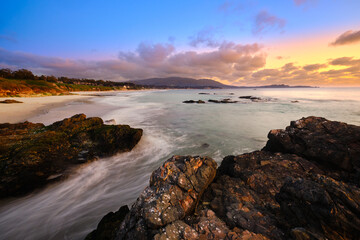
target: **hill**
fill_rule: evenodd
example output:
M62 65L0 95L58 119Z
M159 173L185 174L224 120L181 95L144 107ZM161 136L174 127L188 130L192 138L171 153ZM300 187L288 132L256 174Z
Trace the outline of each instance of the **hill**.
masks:
M135 80L129 81L138 85L153 87L168 88L197 88L201 89L206 88L236 88L238 87L223 84L214 80L208 79L197 79L189 78L173 77L169 77L167 78L152 78L139 80Z

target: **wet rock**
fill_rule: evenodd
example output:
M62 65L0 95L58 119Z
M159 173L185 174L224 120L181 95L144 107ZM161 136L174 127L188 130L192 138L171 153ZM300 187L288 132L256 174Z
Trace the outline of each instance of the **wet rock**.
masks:
M305 229L313 235L321 236L325 239L357 239L360 235L360 190L347 184L322 175L314 175L311 179L295 178L288 179L281 189L280 193L275 197L281 206L283 213L287 216L288 222L292 227L301 227ZM299 235L298 231L292 230L292 235ZM304 235L304 231L300 231L301 235Z
M249 95L250 96L241 96L238 98L243 99L251 99L253 97Z
M153 172L150 180L150 184L143 192L132 207L129 213L122 224L116 239L145 239L156 234L156 230L169 224L182 219L186 216L192 213L205 190L215 177L217 164L213 159L205 157L204 158L187 156L188 157L178 156L174 156L168 160L159 168ZM176 225L171 228L177 228L180 226Z
M207 143L203 143L201 146L201 148L208 148L210 145Z
M22 194L26 193L49 182L48 179L56 179L50 176L58 175L62 175L66 169L75 164L94 160L100 157L109 156L121 152L130 151L138 142L142 135L142 130L130 128L128 125L104 125L101 118L88 118L83 114L79 114L72 117L56 122L49 126L27 122L15 124L0 124L0 197L5 197Z
M6 104L19 103L23 103L23 102L12 99L5 99L7 100L0 101L0 103Z
M359 175L360 161L360 127L340 122L332 121L328 121L327 119L318 117L307 117L296 121L292 121L290 125L284 130L271 130L268 135L269 139L264 150L275 152L293 153L318 162L327 167L339 168L348 172L357 172Z
M183 103L192 103L203 104L206 102L202 100L195 101L193 100L185 100L187 101L183 101Z
M236 103L239 101L232 101L232 100L228 98L229 99L225 99L219 100L209 99L208 102L217 103Z
M111 125L115 125L116 123L115 119L109 119L111 120L107 120L106 119L105 124Z
M209 207L231 228L235 227L264 236L271 239L285 239L289 235L282 227L286 221L284 218L280 217L280 209L275 197L285 182L289 175L300 177L316 173L322 173L322 171L314 164L294 154L277 154L261 151L236 156L229 156L225 158L219 167L216 180L211 184L204 197L204 202L210 202Z
M129 210L128 206L125 205L120 208L117 212L111 212L104 216L99 223L96 230L92 231L90 234L89 233L85 239L86 240L110 240L115 238L119 227Z
M357 132L359 127L312 117L293 122L286 130L273 130L269 135L269 140L264 150L224 158L214 178L216 165L211 159L207 158L175 156L167 161L152 174L149 187L145 189L123 221L116 227L118 231L115 239L276 239L285 240L289 239L310 240L320 239L343 240L357 239L360 234L360 190L356 181L357 161ZM340 156L350 156L353 169L329 167L329 161L318 159Z

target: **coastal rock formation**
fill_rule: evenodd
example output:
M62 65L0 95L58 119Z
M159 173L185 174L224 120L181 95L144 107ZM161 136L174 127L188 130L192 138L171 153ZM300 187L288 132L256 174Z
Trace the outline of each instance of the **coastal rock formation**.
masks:
M315 117L309 117L293 122L284 130L272 130L269 134L269 139L264 150L224 158L214 177L216 164L208 158L174 156L153 173L148 187L143 192L124 219L117 219L116 228L112 230L118 233L111 239L278 239L294 239L298 240L327 239L358 239L360 235L360 191L356 176L358 176L359 147L360 136L358 132L360 127ZM197 171L187 171L201 164ZM184 167L189 160L189 167ZM202 193L195 196L192 193ZM182 178L183 173L186 177Z
M116 239L146 239L150 236L153 236L160 228L179 220L189 215L193 212L205 190L215 177L217 164L214 160L210 158L174 156L166 161L161 167L154 171L151 177L149 186L145 189L132 207L122 224Z
M142 129L134 129L126 125L104 125L102 118L88 118L83 114L79 114L74 116L52 124L48 126L38 123L37 124L28 122L13 124L6 123L0 125L0 197L4 197L21 194L28 192L53 180L62 176L67 168L72 165L97 159L99 157L109 156L121 152L130 151L139 141L142 135Z
M330 121L324 118L316 117L308 117L296 121L292 121L288 127L284 130L271 130L268 136L269 140L265 146L264 150L276 152L294 153L316 162L329 169L329 174L338 179L354 182L359 188L360 172L360 127L340 122Z

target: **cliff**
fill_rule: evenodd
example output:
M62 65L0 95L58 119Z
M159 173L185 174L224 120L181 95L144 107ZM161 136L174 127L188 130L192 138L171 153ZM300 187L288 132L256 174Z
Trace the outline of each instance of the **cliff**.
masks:
M360 235L360 127L316 117L308 117L293 122L284 130L273 130L269 132L267 145L262 150L235 156L226 156L217 170L215 161L207 157L175 156L168 160L152 174L149 185L141 194L130 209L126 205L114 213L110 213L103 218L96 229L85 239L295 239L299 240L312 239L358 239Z

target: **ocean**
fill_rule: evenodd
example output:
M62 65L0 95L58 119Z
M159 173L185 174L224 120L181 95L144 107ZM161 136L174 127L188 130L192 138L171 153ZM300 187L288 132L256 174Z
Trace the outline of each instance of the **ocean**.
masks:
M272 129L284 128L289 125L290 121L309 116L318 116L333 120L346 122L351 124L360 125L360 88L309 88L265 89L256 89L188 90L163 90L116 92L100 93L104 96L69 103L65 106L56 108L28 120L32 122L41 122L49 124L78 113L85 113L88 117L97 116L107 120L114 119L117 124L126 124L144 130L144 134L138 145L130 152L103 159L79 167L71 177L61 182L46 187L22 198L10 199L0 202L0 239L82 239L95 228L97 224L106 213L118 210L123 204L131 205L147 185L152 171L173 155L193 155L210 156L220 164L222 159L228 155L235 155L258 150L265 146L268 132ZM239 102L226 104L208 103L209 99L219 100L230 99ZM207 104L183 104L184 100L204 100ZM252 96L261 98L260 102L247 99L240 99L239 96Z

